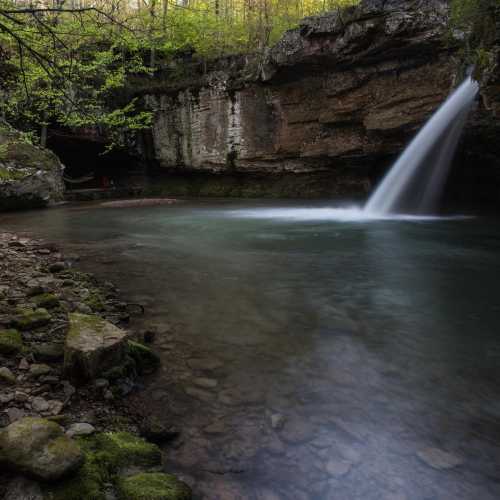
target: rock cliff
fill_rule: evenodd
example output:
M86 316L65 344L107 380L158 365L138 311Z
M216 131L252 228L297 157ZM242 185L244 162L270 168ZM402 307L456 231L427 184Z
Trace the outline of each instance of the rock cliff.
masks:
M162 168L177 172L214 172L235 177L247 174L276 184L276 174L283 180L285 173L294 173L301 182L294 188L281 180L282 194L301 195L365 192L416 131L445 98L460 78L460 60L455 47L447 41L448 8L446 2L439 0L365 0L358 6L342 12L304 19L297 29L287 32L279 43L268 51L264 58L236 56L210 62L182 61L167 68L151 83L137 90L156 111L148 155ZM490 87L489 97L478 104L474 126L484 125L483 136L498 132L498 93L492 92ZM241 194L231 182L215 194ZM267 194L257 186L250 194ZM475 161L473 151L469 151L469 163Z

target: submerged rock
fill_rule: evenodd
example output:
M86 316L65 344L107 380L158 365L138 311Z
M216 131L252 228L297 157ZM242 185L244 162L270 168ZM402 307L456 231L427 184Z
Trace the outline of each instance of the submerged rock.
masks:
M453 454L440 449L431 447L424 449L417 452L417 456L425 463L431 467L436 469L441 470L451 469L463 464L463 459Z
M44 419L30 418L24 418L10 425L0 432L0 462L6 466L18 472L32 476L38 479L50 481L56 480L77 470L83 463L83 455L78 444L66 436L62 428L57 424Z
M97 378L105 371L120 365L124 362L126 347L126 333L122 330L105 320L96 316L85 315L77 313L69 314L70 326L66 339L64 354L64 370L70 378L79 381L83 381Z
M118 486L121 497L125 500L191 500L192 496L191 490L188 485L171 475L160 473L141 473L126 478L119 481Z

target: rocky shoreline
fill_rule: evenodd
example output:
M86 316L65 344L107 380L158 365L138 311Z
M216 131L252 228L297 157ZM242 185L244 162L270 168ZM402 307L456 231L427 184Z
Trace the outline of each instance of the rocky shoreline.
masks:
M80 272L75 266L79 259L76 255L62 255L56 247L39 240L21 238L11 233L0 232L0 239L0 438L0 498L9 499L154 499L190 499L190 488L175 477L162 472L162 454L159 446L143 439L140 434L159 444L176 436L176 431L141 416L127 404L126 397L140 386L141 376L152 372L159 366L159 359L145 344L154 338L155 332L134 333L126 330L130 316L144 312L140 305L128 304L120 300L119 292L111 282L100 282L92 275Z

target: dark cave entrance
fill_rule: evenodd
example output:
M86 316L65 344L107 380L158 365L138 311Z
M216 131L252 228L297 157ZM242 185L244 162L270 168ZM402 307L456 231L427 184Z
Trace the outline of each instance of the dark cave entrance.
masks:
M121 188L128 188L139 176L144 176L144 169L139 160L122 150L116 150L106 153L106 143L98 138L73 135L57 131L50 134L47 146L58 155L65 167L64 176L67 191L88 190L111 190Z

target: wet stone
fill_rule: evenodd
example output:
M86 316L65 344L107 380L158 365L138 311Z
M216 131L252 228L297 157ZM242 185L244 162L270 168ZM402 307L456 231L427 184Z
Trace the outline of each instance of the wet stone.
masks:
M34 378L49 374L52 370L53 369L49 366L45 364L32 364L30 367L29 371L29 375Z
M212 389L217 387L218 383L218 381L214 379L206 378L196 378L192 380L194 381L193 382L196 386L207 389Z
M453 454L440 449L436 448L429 447L429 448L424 449L417 452L417 456L426 464L434 469L443 470L451 469L463 464L463 459Z
M223 366L223 364L221 361L214 359L206 359L190 358L187 363L190 368L194 370L206 371L210 371L215 370Z
M325 467L325 471L330 475L336 478L338 478L348 474L352 467L352 464L346 461L340 460L331 460L327 462Z

